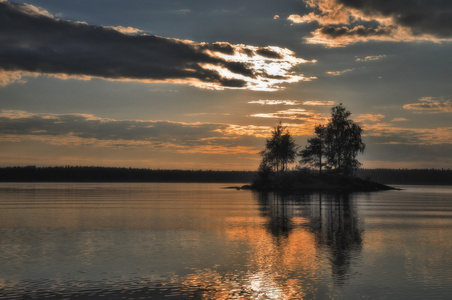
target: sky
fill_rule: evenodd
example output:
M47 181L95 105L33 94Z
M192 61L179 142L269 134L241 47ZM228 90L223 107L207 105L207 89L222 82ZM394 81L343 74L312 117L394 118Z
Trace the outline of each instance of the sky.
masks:
M358 157L364 168L452 168L452 2L445 0L229 0L178 0L44 0L10 1L0 0L0 166L62 166L69 165L175 169L256 170L261 159L259 155L274 126L280 122L287 127L301 149L313 134L314 126L328 122L332 107L341 103L352 113L351 118L362 127L366 151Z

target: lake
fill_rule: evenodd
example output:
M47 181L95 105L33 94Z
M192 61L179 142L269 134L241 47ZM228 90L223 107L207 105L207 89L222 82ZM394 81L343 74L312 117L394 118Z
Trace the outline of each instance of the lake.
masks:
M316 193L293 196L279 196L272 193L265 194L245 190L223 189L229 184L163 183L0 183L0 299L358 299L449 299L452 294L452 186L397 186L404 190L334 195Z

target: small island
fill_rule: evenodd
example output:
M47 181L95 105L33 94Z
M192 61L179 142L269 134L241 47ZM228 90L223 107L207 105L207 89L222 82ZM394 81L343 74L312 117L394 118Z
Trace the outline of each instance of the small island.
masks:
M356 158L359 153L364 153L365 145L361 138L362 128L348 117L352 114L341 104L332 108L331 118L326 125L318 125L314 128L315 136L307 141L305 148L300 151L288 129L280 123L272 130L272 137L266 140L266 147L260 154L262 158L256 177L250 186L242 187L260 191L294 192L299 191L327 191L331 192L340 191L348 192L359 191L375 191L396 189L391 187L356 177L355 173L362 164ZM289 170L289 164L294 163L299 156L299 164L294 168Z

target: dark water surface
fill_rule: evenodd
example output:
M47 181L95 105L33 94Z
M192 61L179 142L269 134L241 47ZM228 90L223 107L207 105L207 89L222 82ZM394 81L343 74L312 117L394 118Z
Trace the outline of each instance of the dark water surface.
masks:
M285 197L222 188L226 184L126 183L0 183L0 299L451 299L452 291L452 187L404 186L405 190L343 195L314 194Z

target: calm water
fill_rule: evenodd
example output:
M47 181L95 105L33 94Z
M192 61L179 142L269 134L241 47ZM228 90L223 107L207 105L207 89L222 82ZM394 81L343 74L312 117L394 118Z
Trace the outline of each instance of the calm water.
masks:
M404 186L405 190L345 195L316 194L287 197L226 189L224 184L139 183L135 184L71 183L0 183L0 299L358 299L450 299L452 292L452 187Z

